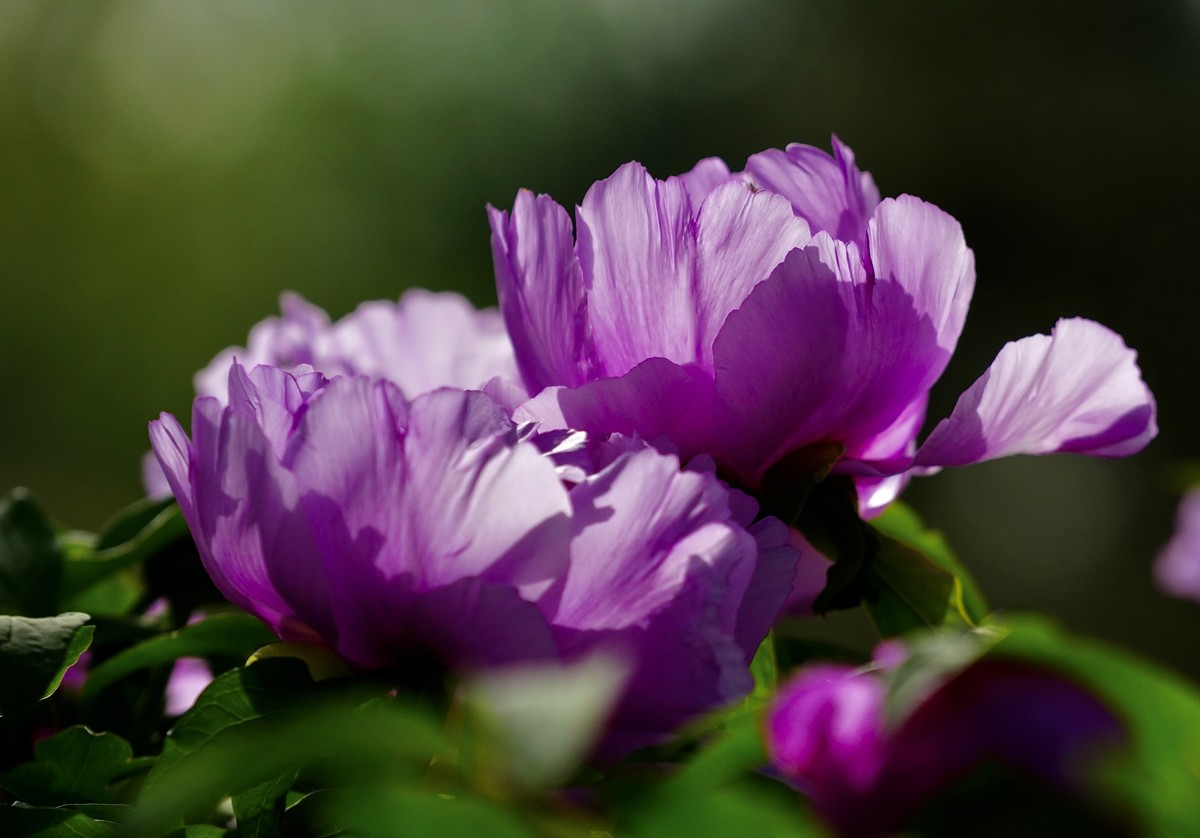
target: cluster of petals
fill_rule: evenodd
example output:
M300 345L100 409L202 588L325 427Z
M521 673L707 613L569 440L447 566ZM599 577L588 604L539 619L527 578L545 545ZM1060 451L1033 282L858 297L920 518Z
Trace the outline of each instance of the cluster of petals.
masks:
M703 160L691 172L659 182L633 162L591 187L572 219L551 197L520 191L511 212L489 209L499 300L525 386L534 397L517 409L516 419L540 421L542 427L671 438L685 459L701 452L713 456L723 475L755 490L819 448L839 452L833 469L858 481L864 511L884 506L910 474L1020 453L1070 452L1119 457L1140 450L1156 433L1153 400L1123 339L1099 323L1081 319L1060 320L1051 333L1009 343L918 448L930 388L944 371L962 331L975 280L973 256L956 221L937 207L908 195L882 201L873 181L835 137L834 156L803 144L753 155L739 174L715 158Z
M633 440L614 441L601 451L573 448L563 436L525 439L502 407L482 392L443 388L408 399L391 381L264 366L248 371L235 361L228 370L227 400L203 396L194 402L191 439L169 413L151 424L151 444L198 545L205 567L224 596L266 622L284 641L320 643L360 669L395 667L431 657L458 671L524 661L571 660L601 650L624 658L631 674L601 751L611 757L663 738L681 722L750 690L748 663L783 604L797 562L784 525L771 519L755 522L756 506L703 469L680 470L678 459Z
M1099 758L1122 742L1123 728L1109 709L1092 693L1055 673L1015 659L985 657L938 683L897 714L895 690L889 693L889 680L900 649L888 651L872 666L857 668L837 663L806 666L780 689L765 719L766 744L774 771L794 785L843 836L892 834L908 823L921 806L954 783L987 766L1003 766L1068 797L1086 794Z

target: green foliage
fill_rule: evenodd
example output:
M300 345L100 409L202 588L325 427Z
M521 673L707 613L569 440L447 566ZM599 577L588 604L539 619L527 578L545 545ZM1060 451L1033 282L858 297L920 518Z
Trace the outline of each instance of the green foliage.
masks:
M23 802L43 806L86 803L110 804L118 802L120 796L111 784L149 766L146 759L135 760L129 743L114 733L95 734L83 726L74 726L38 743L35 749L35 759L0 776L0 786Z
M175 500L162 500L144 499L126 508L104 525L90 551L69 553L63 580L63 590L66 595L76 594L104 579L139 562L144 561L167 545L185 536L188 530Z
M63 559L52 525L30 494L25 489L16 489L0 502L0 612L38 617L54 614L63 580Z
M124 650L92 670L85 685L83 696L85 701L99 693L118 680L140 669L168 664L181 657L203 657L222 655L244 660L257 649L275 638L257 619L240 612L217 614L173 632L159 635Z
M118 822L96 819L71 808L39 808L15 806L0 807L0 834L8 836L36 836L40 838L119 838L126 834Z
M76 662L91 643L94 627L86 624L90 616L82 613L65 613L55 617L31 618L0 615L0 715L21 713L57 690L67 669Z

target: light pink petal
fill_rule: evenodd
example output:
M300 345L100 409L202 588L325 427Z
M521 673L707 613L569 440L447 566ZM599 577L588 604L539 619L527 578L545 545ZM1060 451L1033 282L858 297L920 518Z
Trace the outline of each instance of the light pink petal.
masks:
M951 415L936 427L917 453L916 464L924 466L961 465L1010 455L1070 452L1112 457L1129 455L1142 449L1157 433L1154 401L1136 366L1136 353L1125 345L1120 336L1100 324L1084 319L1060 320L1050 335L1036 335L1005 345L987 371L959 399Z
M679 180L683 182L689 193L694 206L699 206L709 193L719 185L730 178L731 174L729 168L720 158L714 157L701 159L689 172L677 176Z

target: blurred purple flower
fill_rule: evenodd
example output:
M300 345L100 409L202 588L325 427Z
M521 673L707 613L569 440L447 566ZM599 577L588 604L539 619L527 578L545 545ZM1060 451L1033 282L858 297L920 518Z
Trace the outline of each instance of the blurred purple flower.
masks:
M851 151L834 138L834 156L801 144L757 154L735 175L718 159L706 159L685 175L658 182L634 162L591 187L576 213L575 235L567 212L547 196L520 191L511 213L489 208L494 261L501 306L525 384L536 396L516 412L518 420L540 420L544 429L568 428L673 439L685 460L701 452L712 455L724 473L753 489L761 486L771 470L818 471L841 451L833 470L856 478L865 510L882 508L897 494L908 474L1020 453L1073 452L1117 457L1138 451L1156 434L1153 400L1122 338L1094 321L1060 320L1050 336L1038 335L1009 344L918 450L929 390L946 368L962 329L975 282L973 256L955 219L911 195L882 201L870 176L858 170ZM774 474L790 482L803 474Z
M544 454L534 442L522 441L504 409L482 393L442 389L407 400L393 383L361 377L329 379L303 366L292 373L263 365L248 373L236 362L229 371L229 404L201 397L194 404L191 441L169 414L151 424L151 441L215 584L229 599L264 620L283 640L322 643L359 668L389 667L427 654L458 670L540 659L577 659L594 650L611 650L627 661L632 673L603 749L609 757L661 739L683 721L749 691L748 663L787 596L797 559L781 523L769 519L751 525L757 510L745 496L733 497L711 473L679 470L678 459L632 442L608 441L567 467L554 459L571 453Z
M1088 761L1122 742L1123 730L1115 716L1093 695L1057 674L1014 659L983 658L929 689L901 719L889 718L887 671L896 665L897 649L882 650L880 667L858 669L838 664L809 665L781 688L765 720L769 757L776 770L811 800L816 809L844 836L892 834L933 797L977 769L990 764L1003 765L1067 795L1083 792L1096 763Z
M248 369L263 364L289 369L306 364L327 375L367 375L393 381L408 398L441 387L484 389L511 408L528 396L520 384L512 350L501 316L493 309L476 310L464 297L455 293L409 289L396 302L374 301L361 304L356 310L332 324L326 312L291 291L280 299L281 316L265 319L252 327L245 347L225 348L194 378L197 396L210 396L226 404L229 370L235 359ZM155 459L150 454L143 463L143 485L151 497L167 497L171 492Z
M1157 583L1162 590L1174 596L1185 597L1200 601L1200 491L1194 491L1184 497L1179 506L1175 531L1170 540L1159 553L1154 570Z

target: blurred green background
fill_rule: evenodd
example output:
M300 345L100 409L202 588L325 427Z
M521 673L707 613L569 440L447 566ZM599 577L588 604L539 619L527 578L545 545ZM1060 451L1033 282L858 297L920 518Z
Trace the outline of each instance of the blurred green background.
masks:
M161 410L187 414L194 372L275 309L279 291L294 288L339 317L367 298L394 298L408 285L461 289L480 304L494 303L485 202L508 208L520 185L577 203L591 182L635 158L661 177L688 169L700 156L721 155L736 169L753 152L797 140L827 147L831 131L851 145L886 195L912 191L959 217L977 257L978 285L966 333L935 397L930 419L942 417L1005 341L1048 330L1059 316L1086 315L1111 325L1139 350L1144 374L1159 398L1161 437L1138 459L1108 462L1066 457L1005 461L941 474L914 485L907 497L945 531L999 607L1047 609L1075 629L1121 642L1199 676L1200 606L1161 597L1149 577L1154 551L1170 535L1181 462L1200 457L1200 393L1194 385L1200 300L1192 244L1200 222L1200 2L1011 2L1006 4L750 0L448 0L439 4L385 0L206 0L202 2L6 0L0 7L0 347L5 385L0 421L0 489L27 484L66 525L91 528L138 495L147 421Z

